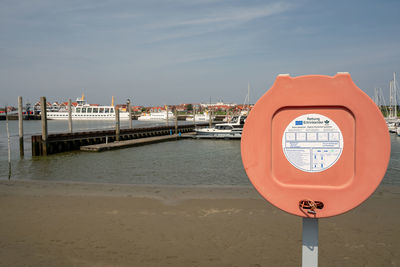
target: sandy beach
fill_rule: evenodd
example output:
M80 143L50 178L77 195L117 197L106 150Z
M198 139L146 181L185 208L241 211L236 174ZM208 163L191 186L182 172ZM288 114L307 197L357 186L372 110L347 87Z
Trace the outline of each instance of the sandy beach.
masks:
M37 182L33 181L0 181L0 266L301 266L301 218L284 213L263 200L252 187L167 187L101 184ZM320 220L319 257L320 266L400 266L400 188L380 186L372 197L357 208L343 215Z

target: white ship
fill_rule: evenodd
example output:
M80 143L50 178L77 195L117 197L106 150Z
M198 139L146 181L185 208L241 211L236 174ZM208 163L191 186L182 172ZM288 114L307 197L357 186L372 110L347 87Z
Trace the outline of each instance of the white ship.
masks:
M115 120L115 109L113 101L111 106L100 106L87 104L85 100L83 94L81 98L76 99L77 104L75 107L73 106L71 111L72 120ZM68 120L69 117L68 110L64 110L60 111L53 111L47 112L47 119L56 120ZM120 111L120 120L129 120L129 113Z
M158 112L142 113L142 114L139 118L138 116L138 120L143 121L166 121L167 119L170 120L175 120L175 118L174 114L170 111L161 111L162 112Z
M208 128L204 128L196 129L196 137L201 138L216 138L233 139L237 139L241 138L241 136L244 124L247 117L248 116L234 116L229 123L226 123L216 124L215 127Z

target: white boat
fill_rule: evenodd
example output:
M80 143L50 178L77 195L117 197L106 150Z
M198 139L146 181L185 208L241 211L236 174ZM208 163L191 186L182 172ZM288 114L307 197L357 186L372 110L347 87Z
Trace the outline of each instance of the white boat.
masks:
M105 106L91 105L86 103L83 96L80 98L76 99L77 105L72 108L71 112L72 120L115 120L115 108L113 105L109 106ZM47 119L56 120L68 120L69 116L67 109L60 111L53 111L47 112ZM129 113L120 111L120 120L129 120Z
M398 88L396 78L396 73L393 73L393 80L390 81L390 87L389 85L390 91L390 100L388 113L388 118L386 118L386 122L389 130L389 132L396 133L400 123L400 119L397 116L397 90Z
M244 124L247 117L248 116L234 116L229 123L226 123L216 124L215 127L207 128L200 128L195 130L196 132L196 137L201 138L218 138L231 139L241 138L241 136Z
M161 111L162 112L158 112L142 113L142 114L139 118L138 116L138 120L143 121L166 121L167 119L170 120L175 120L175 118L174 114L170 111Z
M389 132L393 133L397 132L396 122L395 124L395 122L387 122L387 124Z
M397 133L397 131L400 126L400 119L392 118L386 118L386 122L389 132L393 133Z
M209 122L211 117L209 113L207 112L205 113L200 113L193 115L195 116L191 115L186 118L186 121L204 122Z

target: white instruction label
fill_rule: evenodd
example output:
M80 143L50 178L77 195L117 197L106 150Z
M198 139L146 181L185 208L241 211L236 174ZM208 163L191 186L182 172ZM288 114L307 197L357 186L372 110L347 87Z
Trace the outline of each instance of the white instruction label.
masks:
M295 167L306 172L320 172L329 168L335 164L340 157L343 149L343 137L341 131L334 121L323 115L319 114L305 114L294 119L285 129L282 139L282 145L283 151L288 161Z

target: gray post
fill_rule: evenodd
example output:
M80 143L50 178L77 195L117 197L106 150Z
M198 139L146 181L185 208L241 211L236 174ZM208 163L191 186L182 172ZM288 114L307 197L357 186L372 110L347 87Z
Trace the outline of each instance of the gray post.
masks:
M314 218L303 218L302 233L302 267L318 267L318 219Z
M168 127L169 125L169 115L168 106L166 106L166 123Z
M193 116L194 128L196 128L196 122L195 118L196 114L196 110L197 109L193 108Z
M47 142L48 136L47 117L47 109L46 111L47 104L46 97L41 97L41 113L42 131L42 155L47 156L48 152L47 150L48 146Z
M127 106L129 114L129 126L131 130L133 128L132 123L132 114L131 105L129 101L127 105Z
M19 96L18 99L18 110L19 128L19 138L20 156L23 157L24 155L24 148L23 131L23 111L22 113L23 105L22 96Z
M69 132L71 133L73 132L72 123L72 102L70 98L68 101L68 120Z
M175 107L175 134L178 134L178 124L177 119L178 121L177 111Z
M120 113L118 108L115 108L115 122L116 130L115 128L116 134L116 141L120 141Z
M8 108L6 104L5 108L6 124L7 137L8 145L8 180L12 179L11 178L12 171L11 164L11 151L10 136L9 131L8 114Z
M211 128L212 124L212 118L213 112L211 109L209 114L210 114L209 124L209 128Z

